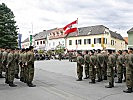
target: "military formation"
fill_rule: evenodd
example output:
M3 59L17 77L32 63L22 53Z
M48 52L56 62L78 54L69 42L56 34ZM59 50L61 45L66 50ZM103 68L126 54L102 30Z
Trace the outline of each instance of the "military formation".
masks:
M85 78L83 79L89 79L92 81L88 82L94 84L97 82L100 82L104 80L108 80L108 85L104 87L108 88L112 88L114 87L114 78L117 77L117 81L115 83L119 83L126 82L127 90L123 90L123 92L128 93L129 93L133 92L133 49L131 48L127 49L129 50L120 50L116 52L112 50L107 50L109 51L103 50L95 50L85 51L85 53L81 52L77 52L77 74L78 78L77 81L82 81L83 75L83 69L85 73Z
M33 82L34 74L34 56L33 47L31 46L28 48L20 50L16 48L17 49L6 48L8 47L2 48L0 48L0 78L5 78L5 82L7 85L8 83L10 87L15 87L18 85L14 84L14 79L17 78L15 79L20 79L20 81L26 83L27 85L27 86L31 87L35 87L35 85L31 82Z

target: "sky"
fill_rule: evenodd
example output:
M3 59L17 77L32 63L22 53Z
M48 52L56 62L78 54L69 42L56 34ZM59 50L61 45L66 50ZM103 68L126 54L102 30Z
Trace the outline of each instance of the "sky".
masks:
M98 25L103 25L107 27L111 30L121 34L123 37L127 36L127 31L131 28L133 27L133 0L0 0L0 4L5 3L13 12L15 16L15 20L17 21L16 25L18 25L19 30L18 30L22 35L22 40L26 39L30 34L33 34L41 32L41 31L56 28L56 27L61 28L78 18L78 27L82 27Z

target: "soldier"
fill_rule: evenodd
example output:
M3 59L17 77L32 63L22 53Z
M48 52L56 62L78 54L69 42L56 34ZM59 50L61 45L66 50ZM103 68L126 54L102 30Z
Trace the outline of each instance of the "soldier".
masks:
M15 65L14 67L15 63L14 54L14 50L12 50L14 49L10 50L10 52L7 57L7 63L6 67L8 71L8 78L9 86L11 87L15 87L18 86L13 83L14 82L15 74Z
M97 59L97 73L98 81L96 82L99 82L103 80L102 77L102 70L104 66L104 57L101 53L101 50L98 50Z
M24 82L24 72L23 59L24 54L25 50L26 49L22 49L20 52L19 61L19 65L21 70L20 71L20 81L23 82Z
M113 55L115 58L115 67L114 65L115 68L114 73L114 77L117 77L117 64L116 63L118 55L115 51L116 50L112 50L113 54Z
M72 52L69 52L69 61L72 62L72 58L73 54Z
M102 73L104 78L102 79L107 80L107 68L108 56L107 51L102 51L102 55L104 56L104 65L102 69L104 70L102 72L104 73Z
M32 80L33 82L34 74L34 58L33 47L31 46L30 45L29 50L27 53L27 69L28 67L27 72L27 85L30 87L34 87L37 85L33 85Z
M133 90L133 49L131 48L129 48L128 53L129 53L126 66L126 82L127 90L125 90L122 92L129 93L133 92L132 88Z
M118 52L117 65L117 73L118 81L115 83L122 83L123 74L123 70L124 60L124 56L122 55L122 51L120 49Z
M3 51L2 53L2 48L0 48L0 78L4 78L4 76L2 74L3 69L2 62L2 55Z
M3 67L3 71L5 71L5 83L9 84L7 83L9 83L8 78L8 71L6 67L7 63L7 59L8 53L7 47L6 46L2 55L2 61Z
M125 60L123 70L124 78L124 82L126 82L126 68L128 61L128 50L124 50L123 52L124 58L124 62Z
M78 51L77 64L77 74L78 78L77 81L82 81L83 73L83 66L82 66L84 63L84 58L83 58L81 53L79 52Z
M89 56L88 52L87 50L84 56L85 66L85 76L87 76L83 79L88 79L89 77L89 70L90 58L90 54Z
M89 71L89 76L91 80L92 81L88 83L95 83L96 73L96 67L97 63L96 65L97 59L95 54L94 56L94 52L95 51L91 50L90 62Z
M114 86L114 70L115 62L116 58L115 57L112 53L112 50L108 50L109 53L107 67L107 78L109 82L109 85L104 87L109 88L115 87Z
M19 63L18 65L19 59L19 49L16 49L14 54L15 66L15 78L18 79L19 79L19 74L18 76L19 72Z

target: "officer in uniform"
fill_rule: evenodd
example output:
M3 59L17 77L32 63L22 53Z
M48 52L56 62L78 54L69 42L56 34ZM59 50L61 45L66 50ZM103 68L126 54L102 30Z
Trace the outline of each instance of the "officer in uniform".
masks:
M8 71L8 78L9 86L11 87L15 87L18 86L13 83L14 82L15 74L15 65L14 67L15 63L14 54L14 50L13 49L11 50L10 51L7 57L7 63L6 67Z
M26 49L22 49L20 52L19 61L19 65L21 70L20 71L20 81L23 82L24 82L24 72L23 59L24 54L25 50Z
M8 71L6 67L7 63L8 50L8 48L6 46L2 55L2 59L3 71L5 71L5 83L9 84L7 83L9 83L8 78Z
M126 72L126 82L127 90L125 90L122 92L129 93L133 92L132 88L133 90L133 49L131 48L129 48L128 53L129 53L127 61Z
M89 70L90 58L90 54L89 56L88 52L87 50L84 56L85 66L85 76L87 76L83 79L88 79L89 77Z
M19 63L18 65L19 61L19 50L18 47L15 51L14 55L15 65L15 78L18 79L19 79Z
M101 53L101 50L98 50L97 59L97 72L98 82L99 82L103 80L102 77L102 72L104 65L104 57Z
M89 71L89 76L91 80L92 81L88 83L93 83L94 84L95 83L96 75L96 70L97 62L96 64L97 60L96 55L94 55L94 52L96 51L91 50L90 62Z
M123 72L124 76L124 82L126 82L126 68L128 61L128 50L124 50L123 52L124 60Z
M28 67L27 72L27 85L30 87L34 87L37 85L33 85L32 80L33 82L34 74L34 57L33 46L31 46L30 45L29 50L27 53L27 69Z
M122 83L123 74L123 70L124 60L124 56L122 55L122 51L120 49L118 52L117 65L117 73L118 81L115 83Z
M84 63L84 58L82 57L82 53L78 52L77 61L77 74L78 78L77 81L82 81L83 73L83 66L82 66Z
M0 78L4 78L4 76L2 74L3 69L2 62L2 55L3 51L2 53L2 48L0 48Z
M114 87L114 68L116 63L115 62L116 58L115 57L112 53L112 50L108 50L109 53L107 67L107 78L109 82L109 85L105 86L106 88L110 88Z

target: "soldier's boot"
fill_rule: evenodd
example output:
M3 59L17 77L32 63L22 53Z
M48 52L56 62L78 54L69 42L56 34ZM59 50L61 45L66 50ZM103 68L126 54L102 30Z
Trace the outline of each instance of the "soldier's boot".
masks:
M103 80L107 80L107 75L106 77L105 75Z
M37 86L32 83L32 82L28 82L27 85L30 87L35 87Z
M101 82L101 78L98 78L97 82Z
M119 78L117 82L114 83L122 83L122 79Z
M132 92L132 88L128 88L127 90L123 90L123 92L127 93L131 93Z
M19 74L15 74L15 77L16 79L20 79L18 75Z
M87 74L86 77L83 79L88 79L89 77Z
M80 78L75 81L82 81L82 78Z
M6 78L5 83L8 84L9 84L9 82Z
M13 82L9 82L9 86L11 87L15 87L18 86L13 83Z
M24 78L22 76L20 79L21 82L24 82Z
M112 88L113 87L111 83L109 81L109 85L105 86L105 88Z
M6 78L1 74L0 74L0 78Z
M95 84L95 79L92 79L90 83L89 81L89 83Z

